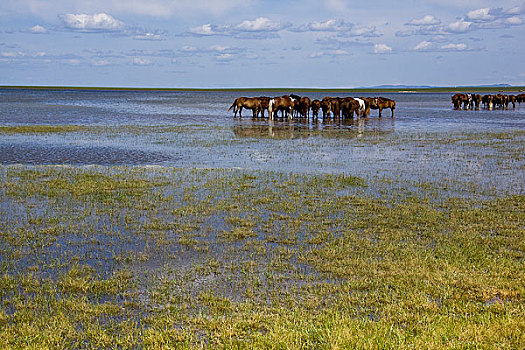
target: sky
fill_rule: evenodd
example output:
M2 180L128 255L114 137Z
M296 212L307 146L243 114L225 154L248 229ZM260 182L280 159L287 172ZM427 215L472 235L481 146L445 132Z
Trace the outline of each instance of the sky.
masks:
M329 0L15 0L0 0L0 85L147 87L173 88L177 87L210 88L264 87L348 88L388 85L419 85L446 86L504 84L525 85L525 1L443 0L386 0L372 1Z

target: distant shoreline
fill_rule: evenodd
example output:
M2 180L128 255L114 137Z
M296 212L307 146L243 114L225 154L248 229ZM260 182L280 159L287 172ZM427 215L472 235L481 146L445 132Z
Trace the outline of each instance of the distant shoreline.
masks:
M27 90L67 90L108 91L178 91L182 92L186 91L205 92L258 92L262 91L267 92L275 91L284 92L358 92L371 93L375 92L394 93L422 93L441 92L445 93L466 92L521 92L525 91L525 86L489 86L485 87L481 86L442 87L414 88L407 87L391 88L161 88L117 87L93 87L71 86L6 86L0 86L0 90L14 89Z

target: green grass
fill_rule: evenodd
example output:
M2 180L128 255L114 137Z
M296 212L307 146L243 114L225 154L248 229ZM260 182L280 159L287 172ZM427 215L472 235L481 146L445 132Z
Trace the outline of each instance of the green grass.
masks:
M439 201L426 195L434 185L430 183L412 184L414 196L397 195L390 183L346 175L303 175L260 171L123 167L1 166L0 179L0 348L316 348L324 349L457 348L518 349L525 343L525 235L525 198L522 194L487 198L443 196ZM390 195L376 196L369 190L381 187Z
M75 125L25 125L21 126L0 126L0 134L26 134L24 133L33 134L56 133L82 132L90 130L90 128L85 126Z

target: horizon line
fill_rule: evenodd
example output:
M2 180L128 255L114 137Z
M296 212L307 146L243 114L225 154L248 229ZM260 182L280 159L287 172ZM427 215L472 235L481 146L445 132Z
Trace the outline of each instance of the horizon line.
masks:
M431 91L435 90L446 91L463 91L466 89L477 89L489 91L521 91L525 90L525 85L496 84L476 85L433 86L425 85L384 84L384 85L365 87L150 87L116 86L88 86L66 85L0 85L0 89L20 89L65 90L69 89L78 90L116 90L171 91L287 91L291 90L302 91L366 91L373 90L407 92L406 89L417 91Z

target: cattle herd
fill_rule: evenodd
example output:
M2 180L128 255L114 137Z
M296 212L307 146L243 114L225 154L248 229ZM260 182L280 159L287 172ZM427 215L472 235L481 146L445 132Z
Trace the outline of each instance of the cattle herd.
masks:
M525 94L513 95L498 94L494 95L489 94L482 96L480 94L458 93L451 97L452 103L455 109L463 109L467 110L472 109L479 109L482 103L483 107L489 110L496 109L508 109L510 104L512 104L512 108L515 108L516 101L517 103L525 102Z
M312 119L317 120L321 110L323 119L330 118L338 119L341 118L354 118L354 114L358 117L365 117L369 115L371 109L378 109L381 118L383 109L390 108L392 116L394 118L395 101L384 97L362 97L358 98L346 97L342 98L338 97L325 97L321 100L316 99L312 100L307 97L303 97L293 94L276 97L240 97L235 100L228 110L233 110L235 117L238 113L241 118L242 108L252 110L253 118L264 117L267 110L269 119L273 119L278 116L280 110L282 118L287 117L291 119L295 117L310 118L310 109L312 112Z

